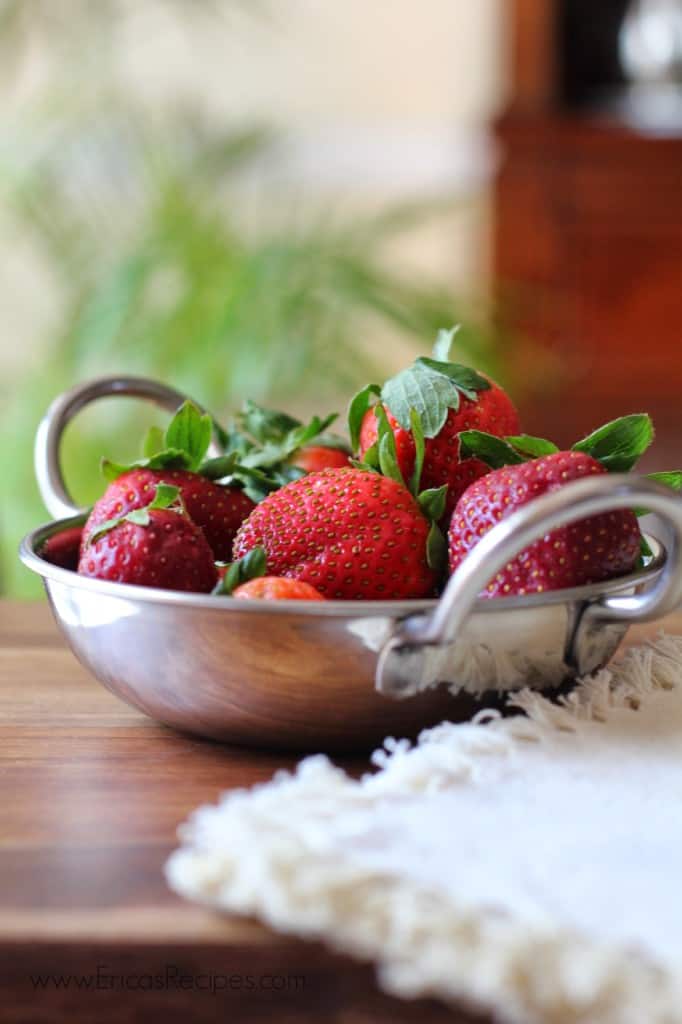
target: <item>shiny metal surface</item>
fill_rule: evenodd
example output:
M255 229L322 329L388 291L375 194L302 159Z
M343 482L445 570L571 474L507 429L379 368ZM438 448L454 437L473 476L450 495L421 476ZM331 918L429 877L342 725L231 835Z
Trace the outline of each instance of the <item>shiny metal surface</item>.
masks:
M555 688L578 673L604 664L615 651L630 622L661 614L682 599L682 501L668 490L635 477L608 477L578 481L531 504L491 530L453 577L440 601L249 602L138 587L85 578L46 562L39 554L47 537L84 520L81 516L46 525L25 537L19 554L26 565L42 576L56 618L75 654L112 692L165 724L207 737L256 746L335 750L367 748L387 735L413 735L426 725L469 717L492 693L525 686ZM659 513L667 525L666 544L650 539L655 558L645 570L606 584L522 598L477 600L485 584L515 553L559 522L624 505L643 505ZM37 443L41 489L50 510L71 502L58 467L59 436L71 413L84 405L82 388L73 390L67 403L58 404L44 422ZM108 394L111 380L88 385L92 397ZM408 701L389 700L385 695L398 696L426 687Z

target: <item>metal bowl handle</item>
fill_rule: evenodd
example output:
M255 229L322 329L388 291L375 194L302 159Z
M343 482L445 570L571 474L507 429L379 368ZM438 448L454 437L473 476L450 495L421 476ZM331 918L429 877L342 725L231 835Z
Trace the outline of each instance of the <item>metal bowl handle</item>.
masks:
M446 645L455 641L470 615L480 594L489 582L509 561L548 532L578 519L622 508L642 507L660 516L667 533L665 564L654 586L642 593L629 596L604 596L590 605L586 613L595 620L624 622L647 621L666 614L682 601L682 499L664 486L641 477L613 474L579 480L533 501L500 522L478 542L450 579L436 609L428 616L412 617L401 622L381 652L376 672L376 687L381 692L395 697L414 691L414 682L408 676L420 647Z
M117 396L136 397L149 401L173 413L188 397L172 388L154 380L140 377L114 376L99 378L79 385L57 397L50 405L38 428L34 448L34 465L38 486L43 500L51 515L58 519L74 516L84 511L75 503L66 486L62 471L60 455L61 441L66 426L84 407L101 398ZM219 454L219 450L213 445L213 454Z

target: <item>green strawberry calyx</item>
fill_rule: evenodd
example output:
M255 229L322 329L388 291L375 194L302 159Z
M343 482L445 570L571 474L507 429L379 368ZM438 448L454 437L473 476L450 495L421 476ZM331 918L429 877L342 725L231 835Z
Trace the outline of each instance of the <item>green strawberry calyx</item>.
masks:
M289 465L288 461L297 450L314 442L322 446L348 449L343 439L327 432L337 416L333 414L323 418L315 416L306 424L282 412L267 410L250 401L246 401L231 430L224 429L210 414L203 412L188 399L177 411L165 431L158 427L150 428L143 444L142 458L128 464L117 463L109 459L102 459L101 468L106 479L112 481L130 470L145 468L155 470L176 469L198 473L208 479L242 488L255 503L285 483L304 475L304 470ZM223 449L223 454L214 458L206 458L213 434Z
M651 418L648 414L640 413L621 417L605 424L574 444L570 450L585 453L596 459L610 472L630 472L654 440L654 430ZM460 457L464 459L472 457L484 462L493 469L522 463L558 452L559 448L551 441L529 435L518 435L501 438L476 430L460 432Z
M443 569L447 555L447 546L442 532L438 524L445 512L448 485L420 491L420 486L425 450L425 440L419 416L415 409L410 411L410 424L415 446L415 465L409 481L405 481L399 465L394 433L389 424L386 412L382 404L376 404L373 411L377 421L377 440L365 453L362 460L350 460L353 466L366 472L373 472L391 478L407 489L416 500L422 512L431 525L427 541L427 561L430 568L437 570Z
M440 330L434 346L432 358L420 357L409 367L381 385L371 384L356 394L349 406L348 423L352 449L357 452L362 419L377 397L405 430L412 430L414 414L418 417L424 438L435 438L443 427L451 409L457 411L463 398L476 402L480 392L491 389L491 382L475 370L461 364L449 361L450 348L460 329L459 325L447 330Z
M210 415L201 411L195 404L188 400L182 404L173 417L165 431L158 427L151 427L143 443L143 458L128 464L118 463L106 458L101 459L101 469L104 476L108 481L113 481L123 474L137 468L160 469L176 469L198 472L208 451L214 429L214 421Z
M186 514L179 488L161 482L157 485L154 497L148 505L131 511L122 516L109 519L96 526L87 539L87 544L91 545L121 524L126 522L145 527L149 526L151 519L150 512L154 510L165 509L182 515Z
M221 442L226 454L203 464L199 471L204 475L243 487L245 493L256 503L278 488L305 475L305 470L291 464L290 460L298 450L314 443L319 446L335 448L350 452L344 439L329 432L329 428L338 417L336 413L323 417L315 415L306 423L282 412L266 409L247 399L229 431L222 431Z
M248 581L265 575L267 570L266 552L263 547L257 546L252 549L240 560L227 564L225 572L211 593L218 596L230 596L237 587Z
M574 444L570 450L585 453L596 459L609 472L627 473L632 470L654 439L654 430L651 418L648 414L632 414L609 422ZM548 440L527 435L510 436L501 438L475 430L460 432L460 455L462 459L474 457L486 463L492 469L520 464L560 451L557 446ZM682 493L682 469L644 474L646 478ZM652 555L644 537L641 550L644 556ZM636 516L646 515L647 509L635 509Z

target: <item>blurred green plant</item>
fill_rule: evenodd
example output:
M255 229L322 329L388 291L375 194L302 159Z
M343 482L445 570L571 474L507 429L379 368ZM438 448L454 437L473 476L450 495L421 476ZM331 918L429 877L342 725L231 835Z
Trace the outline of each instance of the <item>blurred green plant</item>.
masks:
M0 561L5 590L18 595L36 594L36 583L16 564L16 545L22 533L46 517L34 483L30 450L37 423L52 396L81 379L112 371L161 377L221 413L248 397L317 408L377 374L368 335L387 326L428 346L439 327L467 318L456 306L447 283L403 276L386 260L386 245L445 208L444 202L404 205L365 218L340 218L328 210L280 208L269 191L258 198L267 215L250 218L242 186L244 170L277 158L278 136L260 126L226 126L185 104L150 109L127 92L124 84L104 74L117 20L131 13L127 0L6 0L0 6L0 53L27 45L27 33L40 32L52 58L51 71L38 99L26 105L0 135L0 181L18 230L31 238L49 269L60 299L54 327L24 376L0 385L2 507ZM67 475L79 500L90 502L101 487L97 467L100 454L133 455L132 438L139 435L139 417L124 403L108 403L71 427L64 446ZM458 336L458 351L489 370L496 351L492 334L480 326L467 326ZM232 5L211 0L156 0L182 17L221 12ZM76 22L78 45L98 54L98 67L86 87L70 65Z

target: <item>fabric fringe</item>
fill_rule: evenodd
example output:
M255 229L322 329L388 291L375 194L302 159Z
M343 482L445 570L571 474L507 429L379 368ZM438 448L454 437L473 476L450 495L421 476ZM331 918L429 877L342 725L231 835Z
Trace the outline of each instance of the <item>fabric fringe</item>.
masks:
M505 914L461 906L446 893L424 889L406 879L375 873L354 861L349 848L339 852L338 837L330 838L324 823L355 809L368 809L387 798L459 785L474 777L482 758L507 758L518 743L542 742L554 732L578 732L635 710L682 685L682 637L662 636L628 651L609 668L579 682L573 692L555 703L537 692L525 689L508 701L527 716L504 718L488 710L466 725L445 723L422 733L416 745L390 738L371 758L378 771L355 782L322 755L306 758L293 773L279 772L271 782L225 794L217 806L200 808L179 831L183 845L169 859L165 869L169 885L182 895L229 912L256 916L278 931L323 940L336 949L377 962L380 982L388 991L405 998L429 995L491 1011L497 1020L517 1024L675 1024L682 1021L682 971L674 973L625 949L606 947L576 933L531 927Z

